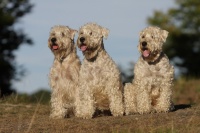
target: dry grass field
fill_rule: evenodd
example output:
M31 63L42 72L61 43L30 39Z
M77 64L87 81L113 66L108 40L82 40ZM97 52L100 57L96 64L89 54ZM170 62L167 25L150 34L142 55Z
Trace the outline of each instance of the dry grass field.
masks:
M137 114L129 116L118 117L108 116L99 116L92 119L86 120L78 118L72 118L59 120L55 120L49 119L50 108L49 104L42 103L43 97L38 98L38 102L34 103L29 102L19 96L13 96L0 100L0 133L148 133L146 132L153 133L200 133L200 80L186 80L182 79L175 82L174 91L174 98L176 110L172 112L166 113L157 113L141 115Z

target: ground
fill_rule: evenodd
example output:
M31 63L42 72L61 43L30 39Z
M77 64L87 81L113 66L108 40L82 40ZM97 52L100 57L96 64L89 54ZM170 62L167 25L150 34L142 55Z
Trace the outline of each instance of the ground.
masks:
M20 97L12 97L12 100L8 99L0 100L0 133L20 133L24 132L29 133L134 133L148 133L146 132L155 133L199 133L200 131L200 80L194 80L190 81L184 80L180 80L176 82L174 89L175 93L174 98L176 110L172 112L166 113L157 113L141 115L137 114L133 115L120 117L106 116L102 116L87 120L79 118L72 118L59 120L55 120L49 119L50 109L49 103L42 103L41 100L43 98L37 98L37 102L30 103L26 101L22 102L20 101Z
M55 133L59 132L65 133L63 132L70 133L79 133L83 132L88 133L107 133L111 132L114 133L120 132L124 133L141 132L141 133L146 132L168 132L173 133L171 132L180 133L195 133L200 132L200 105L194 105L190 107L189 105L180 105L176 106L177 110L173 112L167 113L152 114L140 115L135 115L119 117L107 116L95 117L97 118L87 120L78 118L73 118L58 120L53 120L49 119L50 109L48 105L39 105L41 104L33 105L26 105L0 104L0 133L7 133L16 132L23 133L21 132L34 133Z

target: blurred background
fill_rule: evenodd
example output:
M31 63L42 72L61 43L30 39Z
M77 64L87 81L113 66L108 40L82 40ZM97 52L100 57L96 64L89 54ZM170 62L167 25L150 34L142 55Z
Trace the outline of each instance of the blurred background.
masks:
M47 42L49 34L50 28L56 25L65 25L77 30L86 23L91 22L95 22L104 27L108 28L110 32L107 40L104 40L106 50L118 65L121 71L123 82L131 82L134 77L133 73L134 65L139 56L137 48L139 37L139 32L146 27L150 25L158 26L170 32L164 47L164 51L168 56L171 62L175 67L175 85L174 89L176 94L174 99L180 103L193 103L197 102L200 89L200 29L200 0L172 0L164 1L156 0L149 2L142 0L128 0L124 1L120 0L100 0L102 1L86 0L82 1L76 0L68 0L64 1L60 0L55 1L23 0L1 0L0 5L0 97L8 96L12 94L18 94L28 96L46 95L50 97L50 90L48 83L48 74L53 61L53 55L47 46ZM82 53L78 50L79 57L83 59Z

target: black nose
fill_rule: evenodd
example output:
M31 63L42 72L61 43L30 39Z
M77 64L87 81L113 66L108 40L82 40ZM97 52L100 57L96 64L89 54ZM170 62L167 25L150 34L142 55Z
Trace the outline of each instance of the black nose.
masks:
M51 42L54 43L56 42L56 38L51 38Z
M82 36L80 39L80 43L81 41L83 43L85 40L84 36L83 38Z
M142 41L142 45L144 48L147 44L147 42L145 40L143 43Z

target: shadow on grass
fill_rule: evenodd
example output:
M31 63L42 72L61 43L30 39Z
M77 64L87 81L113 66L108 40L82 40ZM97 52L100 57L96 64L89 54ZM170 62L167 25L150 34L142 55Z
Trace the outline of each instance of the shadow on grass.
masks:
M102 110L96 110L93 116L93 118L97 117L108 116L112 116L111 112L109 111L111 110L106 110L100 111Z
M191 108L191 105L189 104L178 104L180 105L175 105L174 108L175 108L172 112L183 109L190 108Z

